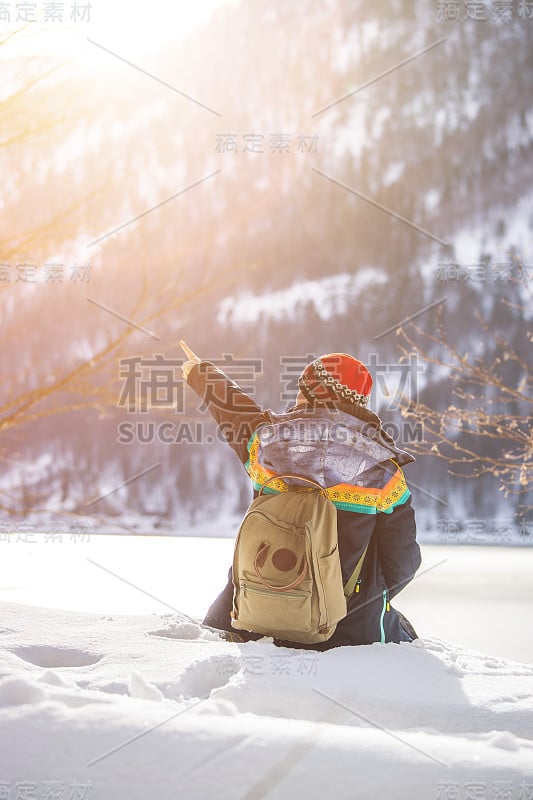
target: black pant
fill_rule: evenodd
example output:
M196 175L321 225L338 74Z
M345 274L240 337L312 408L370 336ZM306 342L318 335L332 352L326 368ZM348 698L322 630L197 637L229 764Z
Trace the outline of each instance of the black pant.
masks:
M202 622L214 628L235 633L244 641L261 639L264 634L233 628L231 624L231 613L233 602L233 591L232 570L230 567L228 575L228 583L209 608ZM353 645L362 643L341 639L315 643L296 643L274 638L274 643L280 646L302 649L327 650L337 646ZM391 606L390 610L397 616L397 631L394 635L394 641L405 641L409 642L419 638L409 620L400 612Z

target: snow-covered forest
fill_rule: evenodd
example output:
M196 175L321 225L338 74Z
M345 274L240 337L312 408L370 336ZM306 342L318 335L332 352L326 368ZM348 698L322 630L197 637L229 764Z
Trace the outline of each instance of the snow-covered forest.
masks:
M310 798L422 800L533 800L532 486L533 482L531 344L533 133L533 1L403 0L155 0L146 6L125 0L55 3L0 2L0 508L0 800L224 800ZM204 623L205 612L226 583L236 532L253 494L250 480L202 401L184 381L181 342L228 373L260 407L282 413L295 403L301 370L323 353L350 354L365 363L374 381L369 406L403 452L406 478L381 440L366 443L388 455L361 474L394 468L394 505L374 507L366 543L349 591L336 580L346 617L357 610L365 637L322 652L271 637L241 642ZM350 550L338 534L313 577ZM252 564L270 599L280 594L258 573L263 541ZM353 489L365 496L385 490L362 479ZM311 561L302 558L301 574L281 590L298 587Z
M525 541L530 535L527 490L532 461L528 433L532 389L528 372L531 263L532 20L525 13L498 19L486 7L486 21L445 19L444 4L381 0L375 3L335 0L297 4L246 2L220 5L175 46L147 50L136 65L110 41L84 42L93 60L61 66L59 54L23 59L18 46L31 27L3 40L2 199L2 503L4 522L43 525L89 524L96 515L112 529L182 533L218 509L239 514L250 500L248 478L226 452L207 414L180 381L178 338L185 337L202 357L216 360L264 406L283 411L295 397L297 373L311 356L330 351L350 352L369 364L375 382L371 405L401 444L418 455L410 470L422 536L473 542L468 525L485 541ZM401 417L401 396L448 417L450 441L485 459L478 479L476 461L453 465L436 455L430 417ZM454 408L495 413L495 421L478 437L480 419L453 420ZM469 379L479 357L510 392ZM497 476L504 453L515 469L504 482ZM168 383L154 397L158 356ZM468 368L445 355L448 346L470 362ZM456 378L463 380L463 398L454 395ZM411 324L415 342L403 339Z

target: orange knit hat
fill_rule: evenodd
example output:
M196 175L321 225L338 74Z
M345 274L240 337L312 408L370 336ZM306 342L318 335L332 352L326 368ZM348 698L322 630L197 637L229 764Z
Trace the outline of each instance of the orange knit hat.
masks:
M300 376L298 382L299 387L302 393L309 402L320 402L329 400L366 406L368 402L373 382L371 375L363 363L351 356L343 353L334 353L324 355L307 365Z

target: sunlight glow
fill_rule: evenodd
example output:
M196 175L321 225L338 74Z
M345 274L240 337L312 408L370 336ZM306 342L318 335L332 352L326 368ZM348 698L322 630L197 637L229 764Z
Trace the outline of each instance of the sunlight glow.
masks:
M203 0L199 4L186 0L154 0L148 5L131 3L126 0L91 0L89 12L85 11L83 17L75 20L71 19L73 3L69 0L57 5L62 6L62 19L44 21L44 3L40 0L36 1L35 21L25 22L16 18L16 11L12 12L10 20L0 19L0 41L9 37L9 48L0 48L0 60L19 56L34 57L56 57L61 61L67 61L74 71L80 67L100 71L108 71L117 67L120 62L103 51L102 46L127 60L138 59L173 43L178 44L195 28L203 24L218 7L228 4L228 0ZM77 0L80 9L88 5L82 0Z

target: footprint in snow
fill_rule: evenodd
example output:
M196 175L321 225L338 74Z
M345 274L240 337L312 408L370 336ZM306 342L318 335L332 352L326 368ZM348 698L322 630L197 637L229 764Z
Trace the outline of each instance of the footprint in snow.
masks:
M176 699L182 695L185 699L194 698L208 698L212 691L226 685L234 674L238 673L241 667L239 657L228 654L219 654L200 661L196 661L186 669L177 683L173 685L172 692L169 692L170 687L164 687L164 694L168 697L171 693Z
M48 669L63 667L83 667L92 665L98 663L104 656L100 654L96 654L73 648L56 647L45 645L31 645L29 646L21 646L10 648L13 653L25 661L34 665Z

